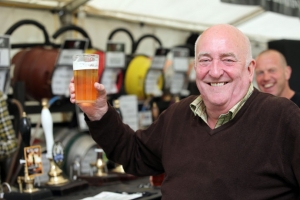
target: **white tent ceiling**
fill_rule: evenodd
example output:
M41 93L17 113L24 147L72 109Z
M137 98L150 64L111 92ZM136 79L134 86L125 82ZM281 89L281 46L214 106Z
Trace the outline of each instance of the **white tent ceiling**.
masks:
M260 6L253 6L224 3L219 0L187 0L183 1L165 0L90 0L14 0L5 1L1 0L0 6L7 5L11 5L21 7L26 7L59 11L65 9L69 4L82 4L77 11L84 15L104 17L111 18L157 26L163 26L187 31L199 32L204 30L211 25L222 23L226 23L234 25L240 29L251 38L258 40L265 41L277 39L293 39L300 40L300 22L298 17L292 17L263 10Z

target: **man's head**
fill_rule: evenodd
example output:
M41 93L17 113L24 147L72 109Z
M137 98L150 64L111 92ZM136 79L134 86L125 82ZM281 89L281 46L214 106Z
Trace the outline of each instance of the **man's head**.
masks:
M254 72L255 62L252 58L251 47L249 40L243 33L233 26L225 24L216 25L208 29L200 35L195 45L195 62L196 80L197 86L200 91L206 107L214 109L228 110L232 107L245 96L252 81Z
M287 66L287 63L285 58L281 53L276 50L269 49L262 52L257 56L256 61L256 67L255 71L256 75L256 81L259 88L262 92L264 92L283 97L290 98L290 89L288 81L289 81L291 74L291 67Z

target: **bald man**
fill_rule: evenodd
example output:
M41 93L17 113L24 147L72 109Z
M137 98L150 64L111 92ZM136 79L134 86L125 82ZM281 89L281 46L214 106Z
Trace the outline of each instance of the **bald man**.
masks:
M289 85L289 81L292 71L291 67L287 65L286 59L283 54L276 50L269 49L262 52L257 56L256 61L256 67L255 71L256 75L256 81L259 88L262 92L268 93L272 94L276 96L284 97L292 101L300 107L300 94L291 89Z
M251 54L251 46L248 38L239 29L227 24L220 24L209 28L201 34L195 45L195 63L196 83L201 95L192 95L168 107L149 128L135 131L123 123L117 112L107 102L106 92L104 86L98 83L93 84L98 92L98 99L93 103L75 103L76 89L72 79L69 86L70 101L77 104L86 115L86 121L92 137L104 150L108 158L114 162L122 164L126 173L141 176L155 175L165 173L164 181L161 186L162 200L197 200L201 199L210 200L263 200L270 199L275 200L300 199L300 113L298 107L288 99L276 97L259 91L252 86L252 79L254 74L255 62Z

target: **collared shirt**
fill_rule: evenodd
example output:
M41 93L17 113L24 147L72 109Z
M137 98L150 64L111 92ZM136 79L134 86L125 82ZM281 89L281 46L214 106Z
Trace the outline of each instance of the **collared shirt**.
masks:
M17 150L17 140L14 129L12 124L11 117L9 114L6 101L7 97L1 91L0 93L0 160L1 160L8 157L9 156Z
M236 104L225 114L221 114L218 119L217 124L216 122L215 128L217 128L233 119L240 109L251 95L254 89L253 86L253 84L250 84L249 88L246 95ZM194 114L199 116L207 125L208 123L208 119L207 121L208 115L207 117L206 107L202 98L201 95L195 99L190 105L190 107Z

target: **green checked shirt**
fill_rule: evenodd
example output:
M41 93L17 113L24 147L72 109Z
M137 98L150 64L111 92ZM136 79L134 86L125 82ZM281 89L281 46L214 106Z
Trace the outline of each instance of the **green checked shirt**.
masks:
M9 114L6 101L7 97L1 91L0 93L0 160L2 160L6 158L16 151L17 149L17 141L14 129L12 124L11 117Z
M236 104L225 114L221 114L218 119L217 124L216 122L215 128L217 128L233 119L234 117L250 96L252 93L254 89L252 83L249 87L247 94ZM207 119L206 107L201 96L201 95L195 99L190 105L190 107L194 114L199 116L206 124L208 124Z

